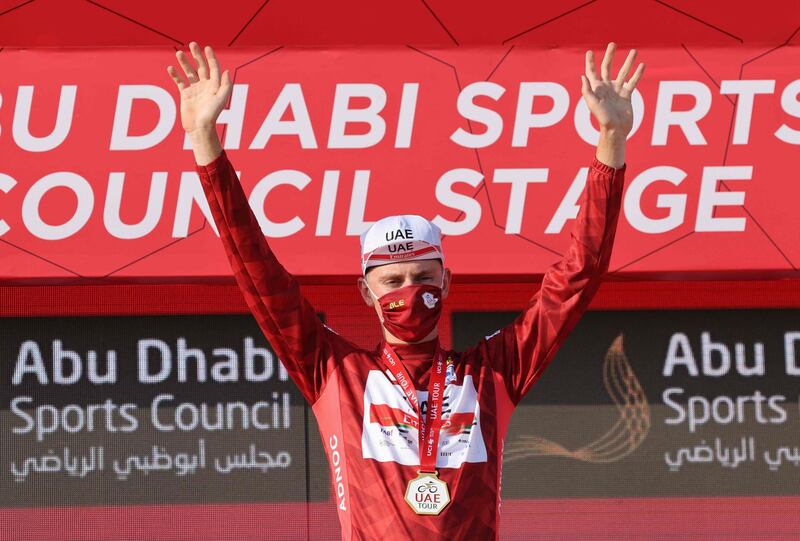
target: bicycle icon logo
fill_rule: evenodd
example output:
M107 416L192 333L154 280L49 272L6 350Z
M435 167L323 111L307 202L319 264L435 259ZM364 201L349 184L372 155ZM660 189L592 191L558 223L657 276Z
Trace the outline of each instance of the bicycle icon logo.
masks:
M417 488L417 492L423 493L428 492L432 494L438 492L439 488L433 481L428 481L427 483L419 485Z

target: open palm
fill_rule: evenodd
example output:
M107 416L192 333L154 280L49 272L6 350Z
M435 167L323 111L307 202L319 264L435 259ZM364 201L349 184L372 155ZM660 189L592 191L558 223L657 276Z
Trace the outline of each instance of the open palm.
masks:
M598 79L593 51L586 51L586 73L582 78L582 94L590 110L597 120L601 129L618 132L625 135L630 132L633 122L633 115L631 101L631 95L644 71L644 64L640 63L630 80L625 81L632 67L637 54L635 49L630 51L615 80L611 78L611 69L616 48L616 44L612 42L608 46L601 65L600 77Z
M208 45L203 52L197 42L190 42L189 49L197 65L196 69L183 51L177 51L176 56L183 71L183 78L174 66L168 66L167 71L180 90L181 104L181 119L184 130L189 133L199 129L206 129L214 126L220 113L224 108L232 89L232 84L228 70L220 73L219 65L212 48Z

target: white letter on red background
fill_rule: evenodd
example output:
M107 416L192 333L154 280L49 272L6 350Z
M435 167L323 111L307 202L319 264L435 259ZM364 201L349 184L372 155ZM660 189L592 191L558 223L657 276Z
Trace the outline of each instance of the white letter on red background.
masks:
M398 115L397 131L395 139L395 148L409 148L414 123L419 83L404 83L403 88L400 107Z
M478 201L469 196L457 193L452 190L454 184L462 182L474 188L478 186L484 177L481 173L467 168L459 168L445 172L437 182L435 193L437 200L445 206L458 210L464 213L463 219L459 221L448 220L439 215L432 220L442 231L446 235L462 235L470 232L477 226L480 220L482 211L481 206Z
M652 146L667 145L669 126L678 126L682 130L690 145L706 145L707 143L697 124L710 110L712 96L709 88L699 81L660 81L654 120L652 139ZM692 95L695 99L695 106L686 111L672 111L674 95Z
M720 166L718 167L705 167L703 172L697 210L696 231L744 231L746 221L744 217L726 218L713 216L715 207L720 206L738 206L744 204L744 192L734 191L716 192L717 180L749 180L752 176L752 166Z
M315 233L316 236L330 236L333 222L339 178L339 171L335 170L326 170L323 177L323 181L318 212L317 223Z
M490 82L475 82L465 87L459 94L457 101L457 110L463 118L477 122L486 126L486 130L480 134L471 133L460 127L450 136L451 140L462 147L471 148L482 148L490 145L497 141L503 130L503 120L500 114L490 109L478 106L473 102L476 96L487 96L496 101L502 96L505 90L501 85Z
M522 82L520 86L512 140L512 147L526 147L528 142L528 135L530 128L546 127L551 126L563 119L569 109L569 95L566 89L560 84L551 82ZM535 96L549 96L553 101L553 106L551 110L545 113L532 113Z
M131 239L140 238L151 232L155 227L160 219L163 207L167 181L167 172L152 172L151 183L145 215L139 223L133 224L127 224L122 221L120 214L123 188L125 180L125 172L111 172L109 176L108 188L104 210L104 223L107 230L112 236L122 239Z
M547 168L515 168L513 169L496 169L493 178L493 183L499 184L506 183L511 184L511 188L508 207L505 230L505 234L520 234L527 189L528 183L546 183L549 171Z
M251 193L249 199L250 205L264 234L274 238L280 238L292 235L301 230L305 224L299 217L295 216L289 220L281 223L273 222L267 218L264 209L265 200L270 191L277 186L283 184L292 186L301 191L306 187L311 180L309 176L298 170L287 170L276 171L267 175L258 182Z
M800 80L795 80L786 87L782 93L781 100L782 109L789 115L800 118L800 100L797 99L800 94ZM776 137L784 142L796 145L800 144L800 130L793 129L783 123L775 133Z
M354 182L351 197L346 231L346 235L351 236L358 236L367 228L372 225L372 221L363 221L368 194L370 170L356 170L354 176Z
M120 85L114 118L110 146L110 150L142 150L151 148L163 141L169 134L173 128L176 116L176 109L174 101L170 93L160 87L152 85ZM135 99L146 99L156 104L159 110L159 115L157 124L149 133L137 136L128 135L132 105Z
M24 198L22 206L22 215L23 221L29 231L36 237L47 240L58 240L66 238L76 233L87 223L93 209L94 197L90 184L83 178L75 173L67 172L56 172L48 175L35 182ZM51 225L44 222L39 213L39 207L42 197L51 189L57 187L65 187L69 189L75 194L78 204L73 216L62 225Z
M29 122L34 86L19 86L12 128L12 133L14 141L21 149L32 152L42 152L51 150L57 147L66 139L71 127L77 89L76 85L62 85L54 130L47 136L39 137L31 135L29 128Z
M16 180L10 176L2 173L0 173L0 191L7 193L17 184ZM11 229L10 228L5 220L0 219L0 236L1 236Z
M302 148L318 148L305 100L303 94L301 85L297 83L287 83L281 91L250 145L249 149L263 149L272 135L297 135ZM287 109L291 109L294 120L281 120Z
M328 148L367 148L378 144L385 134L386 126L384 119L379 114L383 109L386 103L386 94L383 88L378 85L370 83L338 83L336 87L329 134ZM347 123L365 123L369 125L369 132L362 134L346 134ZM369 99L369 105L362 109L349 109L349 102L352 97L363 97Z
M628 188L624 198L624 212L630 224L636 229L644 233L661 233L669 231L679 226L684 220L687 196L683 194L658 194L655 207L669 209L668 216L656 220L647 216L643 213L641 206L641 200L644 190L652 184L659 181L666 181L678 187L685 178L687 174L680 169L670 166L657 166L645 170L634 179Z
M775 80L723 80L719 91L723 94L737 94L733 140L732 144L748 144L749 137L754 99L756 94L773 94L775 86Z

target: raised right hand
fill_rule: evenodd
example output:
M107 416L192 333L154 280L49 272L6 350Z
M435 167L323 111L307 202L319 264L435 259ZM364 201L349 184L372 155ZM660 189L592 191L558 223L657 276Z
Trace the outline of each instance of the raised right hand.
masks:
M174 66L168 66L167 70L179 89L181 100L181 119L183 129L190 134L203 131L214 131L217 118L224 108L233 87L228 69L220 75L220 68L213 50L209 45L204 48L205 56L199 45L195 42L190 42L189 49L197 65L196 69L185 53L179 50L176 54L177 59L183 71L183 78Z

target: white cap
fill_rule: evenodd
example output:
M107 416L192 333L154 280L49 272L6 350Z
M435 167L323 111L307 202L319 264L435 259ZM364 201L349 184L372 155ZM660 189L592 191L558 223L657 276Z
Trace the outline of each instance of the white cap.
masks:
M441 229L428 220L417 215L398 215L384 218L376 222L361 235L361 261L363 274L370 267L410 260L441 259L444 263L444 257L441 246Z

